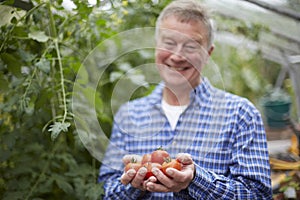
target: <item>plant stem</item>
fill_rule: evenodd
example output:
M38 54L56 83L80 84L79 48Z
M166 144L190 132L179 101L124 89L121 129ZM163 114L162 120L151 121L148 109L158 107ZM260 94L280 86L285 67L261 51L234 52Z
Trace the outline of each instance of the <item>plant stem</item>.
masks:
M37 70L37 68L34 68L34 70L31 76L30 77L29 82L27 86L23 95L22 96L22 101L25 101L26 103L26 97L30 88L31 84L32 84L32 80L33 80ZM27 105L26 106L27 108Z
M62 123L64 123L66 119L68 111L67 108L66 96L64 80L64 75L62 62L59 45L58 39L57 32L53 15L51 9L51 5L50 0L47 5L48 5L48 9L50 20L50 29L51 33L50 33L53 39L55 46L59 68L60 78L60 83L62 96L63 108L64 112L63 116Z
M62 96L63 100L62 98L63 103L64 113L62 123L64 123L66 119L68 110L67 109L66 95L64 81L64 76L62 63L60 55L60 51L59 47L58 40L57 38L54 39L55 47L57 54L58 61L60 73L60 81Z

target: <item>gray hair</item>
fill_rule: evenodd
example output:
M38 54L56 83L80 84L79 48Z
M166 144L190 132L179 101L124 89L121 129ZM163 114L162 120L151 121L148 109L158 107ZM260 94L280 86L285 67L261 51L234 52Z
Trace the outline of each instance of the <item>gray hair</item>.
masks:
M163 20L170 16L174 16L181 22L188 22L192 20L197 22L201 22L206 26L207 30L207 34L208 48L213 44L214 33L213 22L208 13L207 8L206 8L198 2L200 1L192 0L175 0L166 6L160 14L156 22L156 31L155 35L156 39L158 38L159 34L159 29L161 24Z

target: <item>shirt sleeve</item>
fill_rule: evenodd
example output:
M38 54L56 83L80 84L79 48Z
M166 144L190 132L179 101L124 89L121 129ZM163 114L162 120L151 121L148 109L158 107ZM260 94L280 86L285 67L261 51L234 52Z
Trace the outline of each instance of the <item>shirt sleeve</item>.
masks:
M258 199L263 200L268 199L272 199L272 192L270 176L270 170L268 150L266 140L266 136L262 120L258 112L246 111L248 112L240 111L242 113L239 118L237 131L235 134L235 140L232 152L232 163L229 168L229 175L220 175L206 170L201 167L196 165L196 174L194 179L188 187L188 194L195 199L205 199L210 200L220 199L224 200L241 199L249 199L253 200Z
M120 182L120 178L123 173L124 165L122 160L123 156L127 154L125 149L125 145L124 136L122 133L122 128L119 127L118 121L122 112L119 111L115 117L115 121L110 139L110 143L105 154L105 156L101 162L100 173L98 177L98 182L103 182L104 194L103 199L111 200L120 199L149 199L151 194L148 192L144 192L140 190L133 187L129 184L125 186Z

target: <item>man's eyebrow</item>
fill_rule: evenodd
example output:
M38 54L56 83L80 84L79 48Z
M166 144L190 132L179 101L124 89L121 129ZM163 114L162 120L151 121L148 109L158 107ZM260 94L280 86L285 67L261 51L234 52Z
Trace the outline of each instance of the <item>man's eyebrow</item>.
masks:
M199 45L203 45L203 40L204 36L202 34L198 34L200 35L197 35L197 39L196 37L192 37L184 36L188 38L187 42L195 42L199 44ZM166 31L162 31L161 34L160 38L163 39L173 39L174 35L173 35L171 31L171 33Z
M192 38L192 39L200 44L203 44L204 36L201 34L200 34L196 36L198 37L196 38Z
M160 37L163 39L172 39L172 36L164 34Z
M192 42L190 43L196 43L200 45L204 44L203 43L203 39L201 38L196 39L192 38L188 40L188 43Z

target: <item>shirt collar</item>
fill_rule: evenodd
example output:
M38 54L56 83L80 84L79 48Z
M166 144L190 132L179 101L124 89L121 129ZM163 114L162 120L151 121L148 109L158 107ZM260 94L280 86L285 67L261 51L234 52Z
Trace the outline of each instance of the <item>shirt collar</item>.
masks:
M213 88L209 81L206 77L202 77L201 82L194 90L194 95L202 101L206 101L211 98L212 92L213 92Z
M208 79L204 77L201 78L201 83L192 91L191 92L190 96L191 102L194 102L195 101L199 103L202 101L208 101L211 97L212 92L213 88ZM149 97L149 104L155 105L159 107L161 107L161 101L162 97L163 89L165 85L164 82L160 82Z

